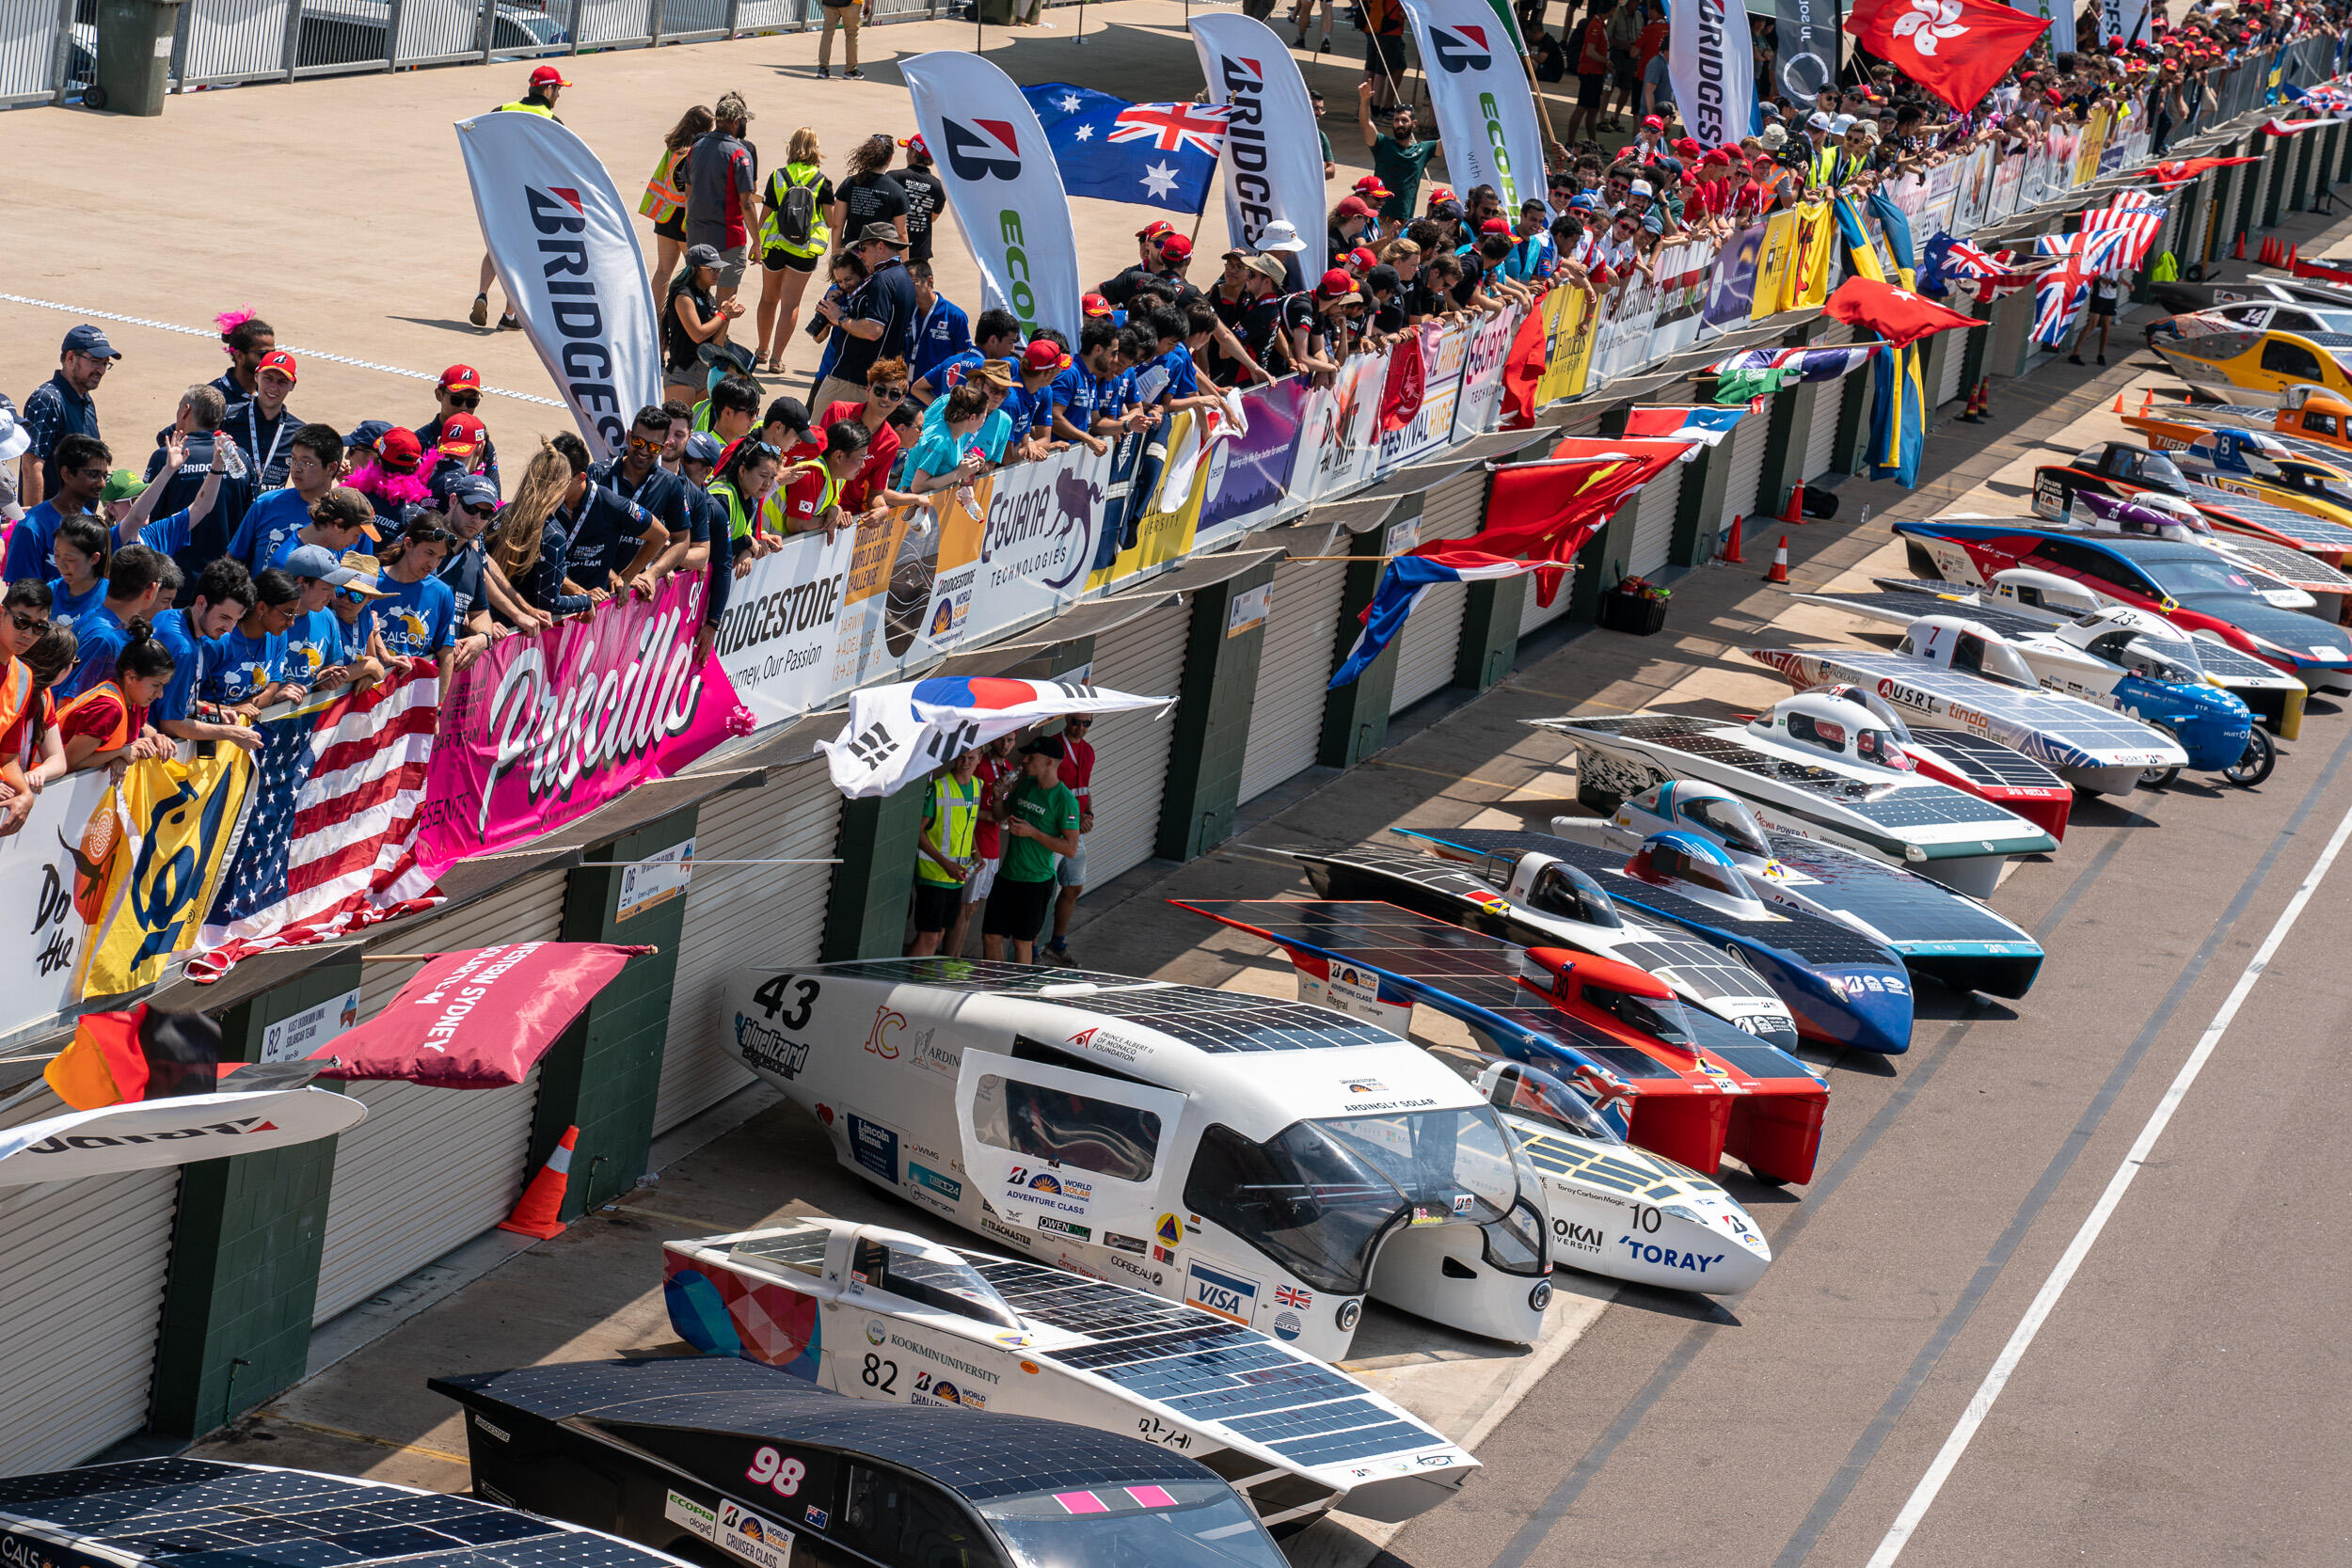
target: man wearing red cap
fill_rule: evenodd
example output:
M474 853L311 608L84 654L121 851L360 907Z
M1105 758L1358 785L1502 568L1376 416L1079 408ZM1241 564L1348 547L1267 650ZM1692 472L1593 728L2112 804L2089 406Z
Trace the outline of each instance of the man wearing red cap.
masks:
M1327 238L1327 256L1338 257L1354 248L1370 232L1376 235L1375 209L1360 197L1349 195L1333 209Z
M446 422L454 415L465 414L475 418L478 429L483 388L479 373L473 367L458 363L445 368L436 388L437 415L416 428L415 435L425 448L438 448ZM501 483L495 448L485 429L480 436L480 446L471 464L472 470L485 475L495 486Z
M1156 220L1136 232L1139 261L1098 286L1096 293L1114 308L1123 308L1136 286L1147 278L1159 276L1165 268L1160 247L1162 241L1178 231L1166 220Z
M562 123L552 111L563 90L570 86L557 67L542 64L531 72L525 98L497 106L492 112L522 112L541 115ZM486 248L481 263L478 293L470 308L469 319L475 327L487 325L487 291L496 277L494 261ZM501 330L520 326L511 302L498 324Z
M297 381L295 357L283 350L274 350L261 358L255 372L256 395L227 409L222 428L238 445L260 490L285 484L291 438L306 422L287 408L286 402Z
M944 183L934 172L934 164L923 137L919 135L899 141L905 152L905 167L895 177L907 201L908 264L927 263L932 259L933 229L936 215L945 209L946 194Z

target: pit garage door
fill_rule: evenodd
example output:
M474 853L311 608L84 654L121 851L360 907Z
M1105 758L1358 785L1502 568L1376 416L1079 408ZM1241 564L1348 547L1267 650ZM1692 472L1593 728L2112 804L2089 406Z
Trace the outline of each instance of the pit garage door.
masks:
M9 1325L9 1353L0 1359L0 1474L11 1475L71 1466L147 1424L182 1173L177 1166L117 1176L0 1188L0 1322ZM0 1126L14 1127L65 1111L45 1087L0 1117Z
M1756 513L1762 468L1769 440L1770 407L1751 412L1738 421L1726 445L1730 448L1728 475L1724 493L1720 527L1726 531L1735 516L1749 517Z
M339 1139L313 1320L322 1323L489 1228L508 1215L524 1180L539 1077L536 1069L523 1084L489 1090L455 1090L389 1082L353 1082L344 1089L369 1105L369 1117ZM559 939L567 880L563 870L542 871L428 923L405 927L392 939L401 952L430 953L464 950L503 942ZM362 1021L376 1016L418 969L403 962L368 964L358 1008Z
M1452 683L1468 594L1466 584L1449 583L1433 586L1419 601L1396 640L1397 657L1390 713L1398 713ZM1482 528L1488 476L1481 467L1469 471L1433 486L1424 499L1418 543L1424 546L1441 540L1466 538Z
M1634 523L1628 562L1629 574L1644 577L1662 569L1668 562L1687 466L1677 461L1644 486L1634 498ZM1533 586L1531 582L1528 595L1533 598Z
M1964 334L1957 336L1945 334L1948 341L1946 346L1944 362L1938 374L1931 402L1931 412L1962 395L1963 373L1965 368L1967 341Z
M1090 789L1096 825L1086 845L1088 882L1098 887L1153 855L1174 731L1173 711L1152 708L1104 715L1089 733L1097 756ZM1191 604L1186 600L1155 610L1098 637L1089 679L1094 686L1138 695L1177 697L1181 685L1191 621Z
M739 865L713 863L695 871L688 893L653 1126L658 1136L755 1081L738 1055L723 996L729 976L743 966L813 963L818 958L834 867L829 864ZM697 861L818 860L834 855L843 803L821 759L789 768L761 787L730 790L703 803L696 821L695 854Z
M1329 675L1336 665L1338 626L1348 563L1335 561L1289 563L1277 571L1263 643L1240 784L1240 800L1249 801L1315 764Z
M1816 394L1813 423L1806 433L1802 472L1808 483L1832 473L1836 437L1850 385L1863 372L1858 372L1822 386Z

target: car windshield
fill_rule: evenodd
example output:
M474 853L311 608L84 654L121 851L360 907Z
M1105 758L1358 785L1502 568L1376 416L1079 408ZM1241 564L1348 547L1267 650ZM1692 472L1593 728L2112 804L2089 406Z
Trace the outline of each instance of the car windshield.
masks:
M1910 772L1915 770L1916 765L1893 735L1881 730L1864 729L1858 732L1856 746L1857 754L1861 760L1894 770Z
M1502 1063L1487 1091L1489 1103L1513 1117L1583 1138L1609 1143L1623 1142L1593 1108L1585 1097L1549 1071L1522 1063Z
M2187 685L2202 685L2205 680L2203 669L2190 645L2185 641L2162 640L2140 635L2126 644L2122 661L2127 668L2149 678Z
M2224 593L2251 595L2259 592L2251 578L2218 557L2201 559L2185 558L2138 562L2139 568L2166 593L2174 595L2194 593Z
M1104 1564L1150 1564L1170 1568L1286 1568L1285 1560L1251 1510L1222 1481L1190 1480L1132 1484L1096 1483L1083 1489L993 1500L980 1510L1020 1568L1099 1568Z
M1590 1005L1631 1027L1668 1043L1690 1048L1692 1044L1692 1031L1679 1000L1671 997L1658 998L1638 996L1621 990L1587 983L1582 988L1582 998Z
M915 1243L864 1237L859 1241L853 1258L853 1277L862 1276L858 1282L955 1315L1009 1328L1021 1328L1021 1319L973 1267L944 1248L928 1248Z
M1745 802L1726 798L1707 798L1689 802L1686 813L1692 822L1715 834L1735 848L1761 856L1769 856L1770 850L1761 823Z
M2141 483L2166 489L2185 489L2187 483L2186 476L2168 455L2153 451L2134 453L2137 460L2137 478Z
M1556 863L1540 869L1529 892L1529 904L1539 911L1609 929L1622 928L1623 921L1608 895L1588 874L1575 867Z

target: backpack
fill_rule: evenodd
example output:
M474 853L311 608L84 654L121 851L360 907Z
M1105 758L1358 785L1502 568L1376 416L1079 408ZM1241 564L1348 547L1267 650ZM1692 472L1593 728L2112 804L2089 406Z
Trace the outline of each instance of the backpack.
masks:
M787 181L780 194L781 199L775 204L773 218L774 238L778 243L797 250L804 250L818 226L818 214L814 190L811 185L791 180Z

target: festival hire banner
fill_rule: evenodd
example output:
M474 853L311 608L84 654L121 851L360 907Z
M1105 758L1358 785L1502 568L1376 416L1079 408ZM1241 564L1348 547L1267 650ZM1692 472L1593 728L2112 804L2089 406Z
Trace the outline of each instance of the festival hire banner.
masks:
M1834 0L1776 0L1776 54L1780 91L1798 104L1810 104L1816 94L1835 78L1837 56L1836 14Z
M636 410L661 398L658 319L632 217L601 163L579 136L545 114L486 113L455 124L482 231L506 297L595 456L617 455Z
M1217 12L1192 17L1190 24L1211 103L1227 105L1224 187L1228 232L1233 243L1254 248L1264 227L1273 221L1289 221L1307 248L1295 257L1300 275L1292 287L1310 288L1328 266L1327 210L1319 130L1306 86L1287 45L1263 23L1243 14Z
M1400 0L1410 22L1452 175L1458 189L1490 183L1500 195L1503 213L1516 215L1524 199L1546 198L1546 149L1528 78L1507 33L1484 0Z
M1707 148L1734 143L1756 129L1756 95L1747 8L1736 0L1668 0L1668 67L1677 103L1694 138Z
M131 765L91 815L81 834L75 902L90 930L76 987L82 998L119 995L159 979L168 956L194 943L215 895L255 769L250 756L240 748L224 744L191 761L149 759Z
M983 307L1009 309L1030 336L1041 325L1060 330L1074 343L1083 325L1079 276L1068 198L1048 139L1021 88L995 65L975 54L944 50L899 60L919 126L981 276Z
M506 847L577 819L640 783L673 775L730 736L749 733L755 722L715 659L697 659L695 646L707 585L702 577L683 574L667 578L650 599L613 600L587 619L560 622L548 631L501 641L458 676L441 704L440 735L432 752L417 841L417 857L435 878L457 860Z

